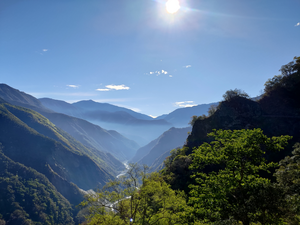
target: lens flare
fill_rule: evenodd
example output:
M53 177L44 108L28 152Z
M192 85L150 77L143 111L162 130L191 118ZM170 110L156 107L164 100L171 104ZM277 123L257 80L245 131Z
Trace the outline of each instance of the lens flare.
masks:
M177 12L180 8L180 5L178 0L168 0L168 2L166 4L166 8L167 12L172 14Z

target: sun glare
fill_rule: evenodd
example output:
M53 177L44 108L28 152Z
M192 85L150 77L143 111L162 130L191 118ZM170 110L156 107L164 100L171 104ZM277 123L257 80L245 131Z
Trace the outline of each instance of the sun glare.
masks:
M166 8L167 12L172 14L177 12L180 8L180 5L178 0L168 0L166 4Z

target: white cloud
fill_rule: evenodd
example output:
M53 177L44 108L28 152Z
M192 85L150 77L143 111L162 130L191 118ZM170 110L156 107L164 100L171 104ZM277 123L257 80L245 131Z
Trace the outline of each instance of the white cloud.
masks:
M300 26L300 22L299 22L294 26Z
M169 75L169 77L174 77L171 75Z
M128 90L131 88L127 86L126 87L123 83L122 85L108 85L104 86L107 87L102 89L100 88L95 90L100 91L104 91L119 90Z
M175 106L180 107L191 107L196 106L196 104L192 104L195 102L191 101L184 101L180 102L175 102Z
M129 87L124 85L124 84L120 85L108 85L105 87L111 89L116 90L129 90L130 88Z
M95 89L98 91L110 91L112 89Z
M47 52L49 50L47 49L42 49L43 52Z
M162 74L166 74L165 75L169 73L165 70L161 70L161 71L150 72L149 74L152 75L152 74L156 74L156 76L158 76Z
M157 116L156 116L148 115L153 118L157 118Z
M80 86L78 85L65 85L72 88L78 88Z
M185 68L190 68L192 66L190 65L186 65Z

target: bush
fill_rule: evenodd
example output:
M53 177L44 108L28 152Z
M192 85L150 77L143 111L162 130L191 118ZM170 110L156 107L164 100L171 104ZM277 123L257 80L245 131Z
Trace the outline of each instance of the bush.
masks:
M249 98L249 95L245 92L243 90L239 89L235 88L237 89L231 90L226 91L224 95L223 96L223 97L225 101L229 101L234 98L236 97L240 97Z

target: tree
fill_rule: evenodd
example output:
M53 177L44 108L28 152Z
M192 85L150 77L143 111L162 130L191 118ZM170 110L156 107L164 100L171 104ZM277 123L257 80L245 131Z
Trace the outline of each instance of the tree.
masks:
M80 204L83 207L88 207L89 213L87 217L88 223L92 225L95 224L116 224L120 225L127 224L141 224L145 225L156 224L161 225L168 224L185 224L189 219L191 209L187 206L184 194L180 192L177 193L169 187L169 186L158 173L153 173L150 175L146 175L145 171L135 164L131 164L127 176L123 176L121 180L111 181L99 192L86 196L86 200Z
M194 126L195 122L198 120L203 120L207 118L207 117L204 113L202 116L198 116L194 115L191 117L191 121L187 124L191 124L189 125Z
M268 172L278 164L268 161L264 157L266 150L277 151L283 149L287 142L291 137L286 136L267 138L260 129L255 129L251 130L215 130L207 135L216 139L212 142L203 144L192 152L192 163L190 167L193 172L192 178L195 180L195 184L190 185L191 190L190 193L191 197L189 203L193 205L196 213L198 217L208 221L212 221L231 220L240 221L245 225L247 225L251 222L260 222L263 224L275 224L280 222L279 218L281 201L280 192L271 184L270 179L260 176L264 172ZM272 193L276 193L273 197Z
M224 95L223 96L223 97L225 101L229 101L235 97L239 96L240 97L249 98L249 95L245 92L242 90L235 88L237 89L231 90L226 91Z
M211 105L208 110L208 116L211 116L217 111L218 107L219 106Z
M292 153L293 156L288 156L279 162L280 168L276 171L275 175L278 183L282 188L289 207L287 209L286 217L291 224L300 224L300 144L298 143L294 145L294 150Z
M281 73L281 75L275 75L274 77L267 80L264 85L265 86L264 90L266 94L267 93L278 87L282 87L290 85L288 84L290 83L294 84L297 79L295 80L290 78L292 74L293 75L294 75L298 74L299 76L300 68L300 57L294 57L294 60L287 64L282 66L280 70L279 70Z

